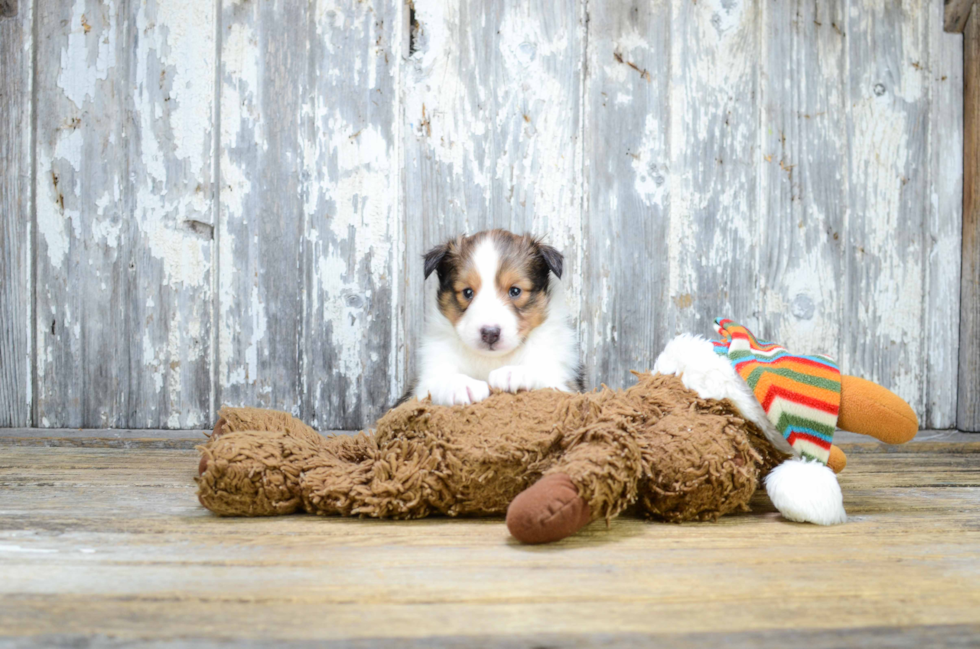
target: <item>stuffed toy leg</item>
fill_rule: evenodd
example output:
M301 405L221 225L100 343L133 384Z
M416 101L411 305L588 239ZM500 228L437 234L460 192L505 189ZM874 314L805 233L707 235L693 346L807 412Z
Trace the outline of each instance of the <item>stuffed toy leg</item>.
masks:
M772 470L765 478L766 489L775 507L789 520L826 525L846 522L841 491L835 475L847 463L844 454L830 443L836 428L871 436L890 444L904 443L915 436L919 421L910 406L901 398L875 383L856 377L842 375L834 362L825 356L791 354L782 346L758 340L745 328L726 318L715 321L721 340L711 341L698 336L681 335L669 343L655 364L654 372L681 376L684 385L706 399L729 399L748 420L759 426L773 446L793 457Z
M546 476L516 497L507 511L507 525L513 536L526 543L550 542L566 537L597 518L611 518L612 510L596 513L596 494L615 488L635 501L637 512L651 518L674 522L715 520L722 515L737 511L747 511L761 477L788 456L773 448L758 427L747 422L729 401L699 398L676 377L636 373L638 383L599 405L604 409L632 413L629 429L639 448L640 466L629 469L638 471L638 482L606 483L602 470L611 459L607 449L605 458L584 446L580 458L564 456ZM592 466L595 478L592 490L580 490L575 484L583 484L579 472L584 466ZM569 470L568 459L576 466L573 479L563 473ZM623 476L626 470L615 470L614 475ZM614 394L607 390L597 396ZM607 496L598 502L612 500Z

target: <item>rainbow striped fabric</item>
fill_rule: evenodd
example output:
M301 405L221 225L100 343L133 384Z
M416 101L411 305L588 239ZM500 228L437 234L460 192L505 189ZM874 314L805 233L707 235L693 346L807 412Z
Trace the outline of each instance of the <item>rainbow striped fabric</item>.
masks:
M818 355L793 355L780 345L759 340L747 329L729 319L716 319L716 330L723 339L713 342L715 352L728 357L737 373L744 379L762 406L770 421L796 451L803 457L827 463L839 413L841 384L839 367L831 359Z

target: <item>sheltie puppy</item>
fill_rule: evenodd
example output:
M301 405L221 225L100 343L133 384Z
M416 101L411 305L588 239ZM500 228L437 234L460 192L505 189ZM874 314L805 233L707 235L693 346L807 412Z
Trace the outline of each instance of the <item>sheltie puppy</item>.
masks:
M583 377L575 333L567 312L562 285L563 254L530 235L518 235L502 230L490 230L451 240L430 250L424 257L425 279L435 272L438 279L437 310L428 318L420 352L418 379L405 398L430 396L434 403L445 405L472 404L488 397L492 388L510 392L547 388L573 392L583 390Z

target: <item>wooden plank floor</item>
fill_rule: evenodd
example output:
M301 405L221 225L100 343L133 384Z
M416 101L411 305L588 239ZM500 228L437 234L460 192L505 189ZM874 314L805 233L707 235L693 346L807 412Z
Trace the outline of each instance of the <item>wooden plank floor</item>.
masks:
M918 441L904 447L847 444L851 464L841 478L850 522L828 528L784 522L761 494L752 513L703 524L671 525L620 517L608 529L601 522L557 545L530 548L511 541L501 520L364 521L297 516L272 519L219 519L198 506L193 481L197 459L186 436L137 437L106 433L98 438L87 435L0 434L0 647L45 646L123 647L151 640L155 646L275 646L437 647L736 646L976 646L980 639L980 441Z

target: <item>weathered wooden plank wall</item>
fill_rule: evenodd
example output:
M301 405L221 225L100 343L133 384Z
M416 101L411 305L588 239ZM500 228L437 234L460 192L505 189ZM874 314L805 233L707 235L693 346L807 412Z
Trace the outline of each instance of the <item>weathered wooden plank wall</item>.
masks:
M15 23L4 19L4 88L31 80L29 55L14 82L6 71L10 47L34 52L38 83L15 104L4 95L0 115L23 115L35 101L36 146L29 127L6 120L3 154L23 167L16 195L4 173L3 317L22 324L33 318L33 332L3 326L0 407L2 425L168 427L206 426L221 403L249 403L288 409L320 428L354 428L369 424L402 391L415 370L413 354L433 288L422 283L421 253L453 234L497 226L540 233L567 253L566 289L581 337L588 382L624 385L632 368L646 369L669 338L682 330L708 334L713 316L728 315L794 346L837 354L846 370L879 380L910 401L930 428L955 425L957 398L962 145L962 37L943 33L943 4L940 0L867 1L647 0L643 2L422 0L214 1L65 0L41 4L36 20L17 16L19 43L5 37ZM24 194L37 194L35 214L24 208Z

